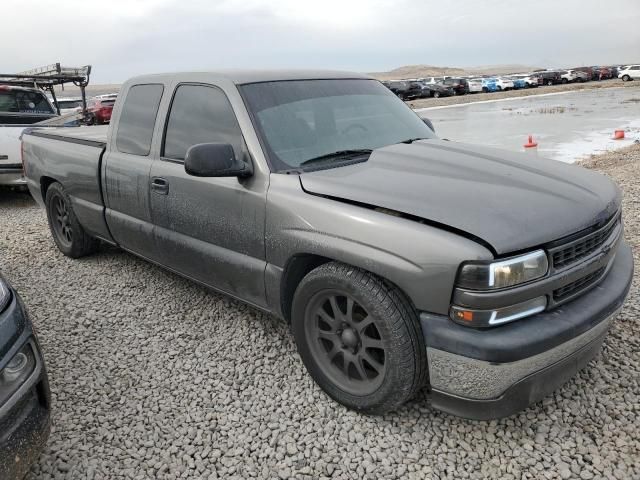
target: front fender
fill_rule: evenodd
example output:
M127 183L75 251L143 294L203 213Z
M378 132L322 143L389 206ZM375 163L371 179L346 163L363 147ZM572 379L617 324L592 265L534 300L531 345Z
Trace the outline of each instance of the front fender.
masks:
M298 255L316 255L358 267L378 275L398 286L412 301L418 310L447 315L457 271L461 262L471 260L484 260L494 258L486 248L471 240L440 228L389 213L305 193L302 189L296 176L288 175L272 175L267 206L266 257L271 266L282 270L290 259Z

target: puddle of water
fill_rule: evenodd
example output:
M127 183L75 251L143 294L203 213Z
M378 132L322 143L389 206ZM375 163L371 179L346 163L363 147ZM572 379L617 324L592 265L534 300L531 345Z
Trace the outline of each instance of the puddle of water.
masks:
M439 137L463 142L480 144L515 151L523 151L528 135L533 135L538 144L537 151L539 155L570 163L590 154L627 146L640 137L640 102L633 100L640 99L640 90L628 88L612 88L610 89L572 92L560 95L544 95L511 99L510 103L498 102L487 102L453 106L446 108L421 109L417 114L432 119ZM615 129L625 129L626 140L612 140Z

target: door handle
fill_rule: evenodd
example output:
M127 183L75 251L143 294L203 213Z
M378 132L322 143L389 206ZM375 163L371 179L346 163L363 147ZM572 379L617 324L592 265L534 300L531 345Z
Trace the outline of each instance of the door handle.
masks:
M169 191L169 182L165 179L161 177L153 177L151 183L151 190L158 194L163 195L167 195Z

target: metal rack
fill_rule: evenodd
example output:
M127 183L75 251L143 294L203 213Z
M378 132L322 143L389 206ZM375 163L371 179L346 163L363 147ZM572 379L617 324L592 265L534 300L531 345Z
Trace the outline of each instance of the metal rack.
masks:
M60 110L55 93L54 86L72 83L80 88L82 98L83 114L86 113L86 95L85 88L89 83L91 69L91 65L79 67L64 67L59 63L55 63L15 74L4 74L0 73L0 84L36 88L49 91L53 99L58 114L60 114Z

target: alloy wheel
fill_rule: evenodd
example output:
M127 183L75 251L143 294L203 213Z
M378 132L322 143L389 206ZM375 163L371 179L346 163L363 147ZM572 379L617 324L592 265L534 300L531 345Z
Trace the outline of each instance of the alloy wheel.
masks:
M61 195L56 195L53 199L52 208L53 206L53 226L58 239L67 246L71 245L73 238L72 231L72 227L70 222L68 205L65 199Z
M386 363L386 352L376 318L369 314L357 300L343 292L331 290L319 292L308 304L305 321L307 340L313 357L324 373L337 387L353 395L368 395L376 391L384 380Z

